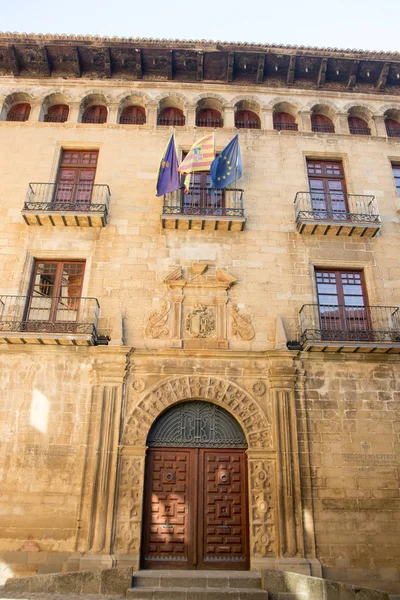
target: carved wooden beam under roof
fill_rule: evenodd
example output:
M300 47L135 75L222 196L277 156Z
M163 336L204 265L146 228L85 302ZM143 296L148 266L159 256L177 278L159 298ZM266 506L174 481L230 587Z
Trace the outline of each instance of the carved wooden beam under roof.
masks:
M197 80L200 81L203 79L204 67L204 53L201 51L197 53Z
M142 56L141 49L136 47L135 52L135 57L136 61L135 63L136 75L137 79L142 79L143 75L142 70Z
M322 58L318 74L317 83L317 87L320 88L324 86L325 84L326 75L328 60L327 58Z
M389 63L384 63L382 67L382 69L377 81L375 85L376 89L381 90L383 90L386 86L389 71L390 65Z
M20 66L19 61L16 50L15 51L15 46L11 44L9 47L9 51L11 62L13 75L15 76L19 76L20 72Z
M111 54L111 52L109 48L105 48L104 61L104 66L105 76L111 78L112 76Z
M73 56L75 60L74 61L74 66L75 74L78 78L82 76L82 65L78 47L77 47L75 48L74 49Z
M232 82L233 78L234 58L234 53L232 52L231 51L228 55L227 77L227 82L230 83Z
M51 76L52 70L51 62L50 59L49 54L47 50L46 46L43 46L43 54L45 59L45 63L47 66L47 73L50 77Z
M172 80L173 78L173 51L171 50L167 52L167 78L168 80Z
M256 80L258 84L262 83L264 78L265 58L265 54L260 54L258 61L258 66L257 71Z
M291 55L290 58L287 76L287 83L288 85L292 85L294 84L294 80L296 63L296 55Z
M347 84L347 88L349 89L353 89L355 85L356 81L357 73L360 61L356 60L354 60L350 71L349 78Z

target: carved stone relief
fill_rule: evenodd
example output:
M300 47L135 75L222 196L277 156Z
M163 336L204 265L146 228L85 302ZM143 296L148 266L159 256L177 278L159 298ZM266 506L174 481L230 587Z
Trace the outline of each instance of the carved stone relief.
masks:
M239 312L239 308L237 304L230 304L231 325L232 329L232 335L240 337L243 341L248 341L252 340L255 336L255 332L254 328L252 324L250 315L241 313Z
M160 311L153 310L149 314L147 318L147 326L146 324L144 335L148 338L154 339L168 336L169 332L169 324L168 326L169 313L171 308L171 304L169 301L165 301L162 305Z
M144 469L145 457L131 456L122 456L120 464L120 476L116 532L115 537L115 551L123 554L138 553L140 548L142 501L143 503L142 492L144 477Z
M192 338L204 338L213 336L215 332L215 309L204 305L196 305L193 310L189 312L186 318L186 330Z
M251 555L254 557L266 557L276 555L276 532L274 499L275 477L273 460L261 458L253 458L249 455L250 501L250 523L251 529L250 533Z
M169 406L177 402L188 399L201 399L214 401L224 407L236 417L242 426L246 436L249 448L272 448L273 444L272 435L272 429L268 418L248 393L235 384L219 378L210 376L184 376L162 381L156 388L147 393L128 416L122 437L122 445L145 446L148 432L155 419Z

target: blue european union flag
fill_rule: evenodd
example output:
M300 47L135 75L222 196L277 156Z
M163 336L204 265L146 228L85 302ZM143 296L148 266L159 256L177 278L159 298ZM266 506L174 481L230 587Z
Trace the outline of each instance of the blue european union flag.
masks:
M156 188L156 195L159 196L172 192L180 188L181 184L180 180L180 176L178 172L178 161L175 147L174 134L172 134L168 144L167 145L162 156L160 163Z
M224 188L238 179L242 176L242 163L239 142L239 135L237 135L230 142L213 161L210 168L211 180L211 187L216 188Z

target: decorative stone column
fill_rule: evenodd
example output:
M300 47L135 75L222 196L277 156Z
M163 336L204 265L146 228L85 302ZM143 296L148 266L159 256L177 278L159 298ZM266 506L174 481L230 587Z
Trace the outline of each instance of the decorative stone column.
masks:
M298 112L299 122L299 130L302 131L307 132L311 132L311 111L300 111Z
M274 129L273 122L273 109L269 108L262 108L262 118L261 127L266 130L272 130Z
M110 124L115 124L117 123L118 115L118 111L119 105L117 104L110 104L108 107L108 112L107 123Z
M33 104L32 103L28 121L37 122L39 121L42 107L42 104Z
M70 103L69 108L69 112L67 122L70 123L78 123L79 119L79 115L80 105L79 103Z
M90 413L92 424L89 430L88 449L85 468L86 478L83 487L84 491L81 503L81 517L79 521L81 530L77 540L77 551L84 552L79 565L81 570L111 568L115 563L111 546L115 497L119 435L123 386L126 364L126 349L113 347L101 356L97 357L94 364L96 380L93 390L93 404ZM85 505L91 508L85 513Z
M194 127L196 124L196 106L188 106L186 110L186 123L185 121L186 126Z
M223 111L223 126L227 128L234 128L235 126L235 108L233 107L225 107Z
M383 137L387 137L387 133L385 121L385 116L375 115L373 117L373 121L375 129L375 132L371 130L371 134Z
M348 122L348 114L349 113L346 112L342 113L337 113L336 133L347 135L349 135L350 134Z
M118 497L116 502L115 519L115 527L113 539L113 554L118 556L118 566L132 566L135 570L139 570L143 503L145 460L147 450L147 446L121 446L119 455L118 476Z
M157 106L153 105L147 105L146 110L146 124L153 126L157 125Z

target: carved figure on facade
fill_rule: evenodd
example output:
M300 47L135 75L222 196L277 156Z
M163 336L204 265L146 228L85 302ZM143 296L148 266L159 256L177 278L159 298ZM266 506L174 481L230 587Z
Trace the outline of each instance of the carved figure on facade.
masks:
M162 305L159 311L154 310L150 312L147 318L147 323L144 334L146 338L154 339L169 335L169 327L168 323L169 317L169 313L171 308L171 304L167 299Z
M215 309L212 307L208 307L204 305L197 305L188 315L186 319L186 330L192 337L199 338L203 338L211 336L215 331Z
M255 557L264 557L276 555L276 535L275 512L273 497L273 492L275 479L274 470L274 462L271 460L258 458L254 459L250 457L249 462L250 483L251 497L250 515L251 531L251 554Z
M228 409L238 420L245 431L249 448L273 448L272 429L268 418L254 400L242 389L234 383L216 377L206 376L183 376L161 382L158 386L146 394L127 417L121 441L125 445L145 445L147 434L152 424L162 411L173 404L182 400L200 399L211 400Z
M251 319L250 315L241 313L239 312L239 308L237 304L230 304L230 310L232 330L232 335L240 337L244 341L248 341L252 340L255 336L255 331Z

